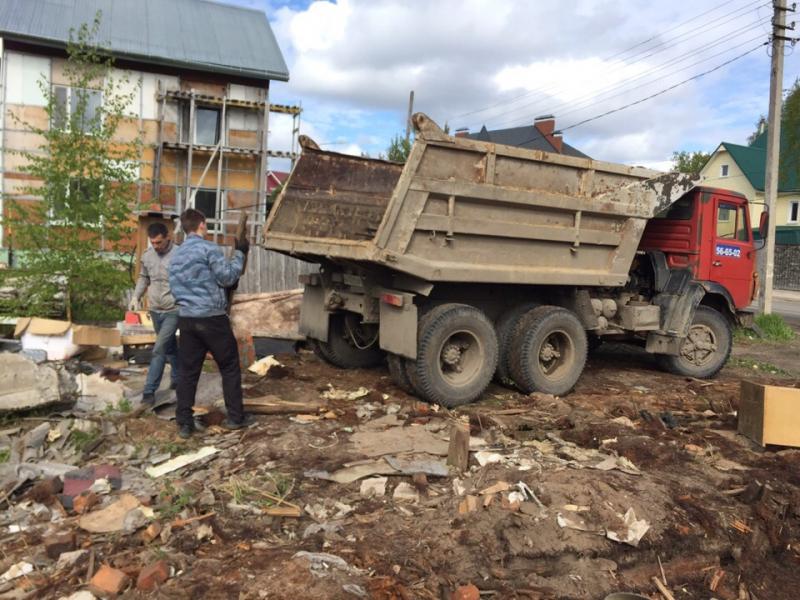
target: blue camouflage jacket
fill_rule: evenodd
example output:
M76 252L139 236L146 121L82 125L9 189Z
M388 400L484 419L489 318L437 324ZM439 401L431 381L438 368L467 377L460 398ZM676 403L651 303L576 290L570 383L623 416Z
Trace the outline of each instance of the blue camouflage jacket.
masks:
M183 243L173 251L169 269L169 281L171 290L179 309L179 316L196 318L222 315L226 313L226 296L225 289L234 285L242 274L244 254L237 250L231 260L226 260L218 245L204 239L196 234L189 234Z

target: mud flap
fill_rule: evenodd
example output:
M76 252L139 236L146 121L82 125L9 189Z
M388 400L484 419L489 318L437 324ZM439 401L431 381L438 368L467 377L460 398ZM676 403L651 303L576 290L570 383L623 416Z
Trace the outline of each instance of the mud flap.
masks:
M675 270L672 274L664 292L660 293L654 298L653 303L661 308L661 330L648 333L646 351L652 353L677 355L693 321L696 309L705 294L705 290L698 282L691 280L691 273L685 270Z
M303 297L300 311L299 332L307 337L323 341L328 341L329 329L329 319L330 313L326 310L324 302L325 296L325 289L321 286L306 285L304 289Z
M379 339L380 349L411 359L417 359L417 327L418 311L413 302L413 294L395 294L403 297L403 306L397 306L380 301Z

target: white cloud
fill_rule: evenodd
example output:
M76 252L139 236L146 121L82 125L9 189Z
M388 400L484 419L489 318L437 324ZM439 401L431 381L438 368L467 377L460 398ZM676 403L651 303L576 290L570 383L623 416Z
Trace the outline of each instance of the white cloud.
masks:
M577 0L566 5L559 0L416 0L362 0L316 1L300 7L277 0L262 0L291 71L289 84L273 84L273 96L282 101L303 103L303 132L322 142L337 142L331 149L376 153L384 151L394 133L403 133L408 92L415 89L415 108L452 127L506 127L530 123L537 114L554 113L561 129L638 101L735 56L759 42L745 43L756 35L766 40L771 9L740 0L721 5L717 0L696 0L692 3L632 3L621 0ZM638 164L663 164L675 149L713 149L721 140L743 142L761 112L766 112L769 62L764 48L748 57L665 94L566 131L564 140L599 159ZM800 71L800 53L786 57L786 87ZM228 0L256 4L260 0Z

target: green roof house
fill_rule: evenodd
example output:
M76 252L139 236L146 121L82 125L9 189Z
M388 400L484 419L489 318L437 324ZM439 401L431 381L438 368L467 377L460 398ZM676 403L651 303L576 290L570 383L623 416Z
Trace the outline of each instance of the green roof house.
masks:
M760 215L763 210L764 196L767 134L763 131L750 146L721 142L701 171L704 185L743 193L751 203L751 225L757 228ZM800 228L800 189L796 169L782 166L779 172L777 205L773 217L780 235L781 230ZM786 142L786 137L782 136L781 156L791 151ZM788 161L794 163L800 161Z

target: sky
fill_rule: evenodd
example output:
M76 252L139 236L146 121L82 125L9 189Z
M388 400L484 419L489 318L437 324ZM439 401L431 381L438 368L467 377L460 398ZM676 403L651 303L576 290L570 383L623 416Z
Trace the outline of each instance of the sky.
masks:
M489 130L531 124L536 117L552 113L567 142L596 159L668 170L674 150L712 152L722 141L745 144L759 117L768 110L770 58L769 38L772 2L753 0L674 0L670 2L643 0L223 0L266 12L289 69L290 81L271 83L271 101L302 106L301 131L328 150L374 156L384 153L395 135L404 135L410 90L415 91L414 110L424 112L442 126L475 132L485 125ZM289 149L292 125L287 117L272 116L270 146L275 149ZM783 86L787 90L800 74L800 48L786 47ZM287 168L280 160L270 164L273 169Z

